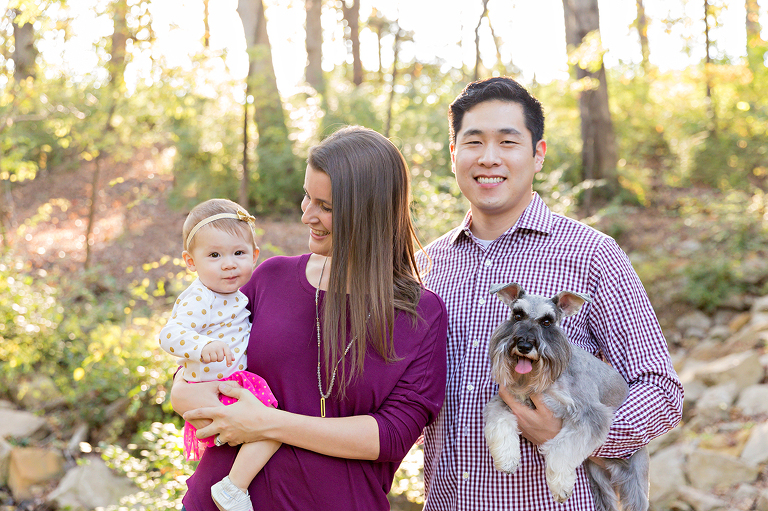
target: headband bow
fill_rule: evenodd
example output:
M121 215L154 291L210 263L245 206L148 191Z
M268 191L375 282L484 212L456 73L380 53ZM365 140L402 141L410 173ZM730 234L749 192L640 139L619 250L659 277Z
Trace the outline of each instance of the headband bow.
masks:
M234 213L221 213L205 218L196 224L190 232L186 241L186 247L189 247L194 236L200 228L216 220L228 218L244 221L248 223L254 236L255 234L256 221L255 217L242 210L238 209L236 214Z

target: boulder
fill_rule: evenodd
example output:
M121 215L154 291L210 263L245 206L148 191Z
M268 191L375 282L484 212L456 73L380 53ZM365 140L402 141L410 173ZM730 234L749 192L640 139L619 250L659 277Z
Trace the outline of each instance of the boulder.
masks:
M756 500L754 511L768 511L768 488L761 490Z
M740 410L743 415L748 416L768 415L768 384L756 384L746 388L741 392L735 405Z
M139 491L127 478L115 475L99 457L89 457L85 462L68 471L56 489L47 496L47 501L60 507L72 511L86 511L118 504L121 498Z
M714 451L703 449L696 449L688 455L685 467L687 477L692 487L704 490L721 490L740 483L750 483L756 480L759 473L759 468L737 457Z
M729 506L728 502L704 491L688 486L683 486L679 488L679 499L691 505L695 511L732 511Z
M7 485L10 462L10 454L13 447L7 442L4 439L0 438L0 487L3 487Z
M738 390L734 382L726 383L707 388L698 400L695 407L694 413L699 419L712 420L724 420L728 418L730 409L737 396Z
M696 378L701 380L705 385L712 386L732 382L736 384L739 391L747 387L762 382L764 371L759 359L759 354L755 349L724 356L696 369Z
M8 485L16 501L29 499L39 494L42 486L63 476L64 458L59 452L47 449L34 447L24 448L16 447L11 450Z
M761 464L768 462L768 422L764 422L753 427L750 433L749 438L741 454L740 459L748 465L757 467Z
M41 439L46 435L48 430L46 420L31 413L24 411L15 410L6 408L0 408L0 438L36 438Z
M16 388L16 399L23 408L29 410L37 410L42 409L54 402L58 402L62 400L62 395L55 383L50 377L43 375L36 375L30 379L21 381Z
M650 458L650 499L653 509L661 509L672 502L677 498L679 488L687 484L684 470L686 445L676 444L660 450Z

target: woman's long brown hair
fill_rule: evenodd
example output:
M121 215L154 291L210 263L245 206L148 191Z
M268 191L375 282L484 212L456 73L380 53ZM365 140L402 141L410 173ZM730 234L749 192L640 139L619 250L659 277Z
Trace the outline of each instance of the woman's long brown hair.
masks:
M331 372L343 354L349 339L356 338L350 349L351 370L347 371L347 363L339 364L339 395L343 398L346 388L356 376L362 373L367 350L369 345L387 362L397 360L393 339L394 321L397 310L407 313L416 321L421 288L415 257L416 246L421 247L415 233L410 214L410 174L403 156L393 143L377 132L360 126L349 126L339 130L311 149L307 162L314 169L324 172L330 177L332 189L332 255L329 286L323 305L324 386L329 382Z

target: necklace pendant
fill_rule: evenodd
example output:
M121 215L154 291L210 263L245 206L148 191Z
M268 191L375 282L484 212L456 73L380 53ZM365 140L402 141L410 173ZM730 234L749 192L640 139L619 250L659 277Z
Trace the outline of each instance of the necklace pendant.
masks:
M323 418L325 418L325 398L321 396L320 403L320 416Z

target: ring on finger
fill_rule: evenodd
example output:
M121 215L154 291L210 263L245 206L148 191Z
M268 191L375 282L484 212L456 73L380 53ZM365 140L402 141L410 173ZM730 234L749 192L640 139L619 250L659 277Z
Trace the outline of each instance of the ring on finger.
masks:
M221 446L225 443L221 440L220 435L217 435L214 440L214 444L217 446Z

